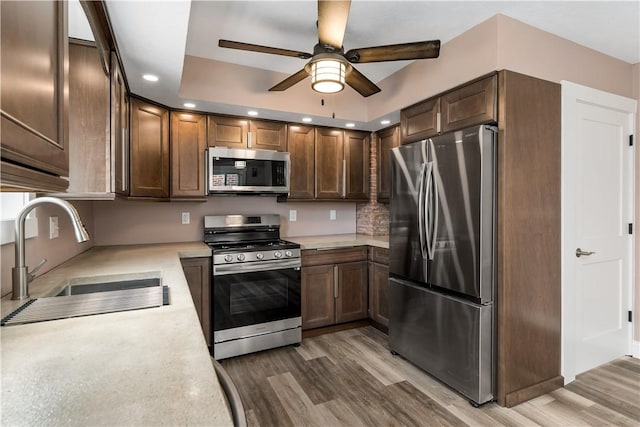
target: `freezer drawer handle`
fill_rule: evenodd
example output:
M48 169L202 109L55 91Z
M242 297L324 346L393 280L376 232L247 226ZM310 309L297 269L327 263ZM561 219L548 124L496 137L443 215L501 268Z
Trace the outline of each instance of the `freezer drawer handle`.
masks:
M577 248L576 251L576 257L586 256L590 256L591 255L596 253L592 251L583 251L579 248Z

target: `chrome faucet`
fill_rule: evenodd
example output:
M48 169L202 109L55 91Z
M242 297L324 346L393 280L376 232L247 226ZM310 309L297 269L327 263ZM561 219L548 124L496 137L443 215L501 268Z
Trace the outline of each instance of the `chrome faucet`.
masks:
M12 270L12 299L17 300L21 300L29 297L28 288L28 284L34 277L33 273L29 274L25 261L25 221L27 216L32 209L39 205L48 203L58 205L70 216L77 242L84 242L90 239L77 211L70 203L64 200L52 197L41 197L33 200L28 203L21 209L16 218L15 223L15 266ZM36 270L44 263L42 261Z

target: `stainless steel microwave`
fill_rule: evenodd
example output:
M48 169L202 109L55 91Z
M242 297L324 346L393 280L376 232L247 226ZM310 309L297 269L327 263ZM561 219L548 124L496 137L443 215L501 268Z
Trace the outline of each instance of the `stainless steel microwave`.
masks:
M222 147L209 147L208 152L208 190L210 194L252 194L275 195L288 195L289 191L290 163L290 153L267 150L239 149Z

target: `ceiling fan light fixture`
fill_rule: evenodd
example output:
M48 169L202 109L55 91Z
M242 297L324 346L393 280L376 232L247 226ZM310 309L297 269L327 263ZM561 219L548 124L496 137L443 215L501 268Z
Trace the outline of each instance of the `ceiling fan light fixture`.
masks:
M320 59L311 63L311 67L312 89L321 93L336 93L342 91L345 85L346 64L340 60L334 59Z

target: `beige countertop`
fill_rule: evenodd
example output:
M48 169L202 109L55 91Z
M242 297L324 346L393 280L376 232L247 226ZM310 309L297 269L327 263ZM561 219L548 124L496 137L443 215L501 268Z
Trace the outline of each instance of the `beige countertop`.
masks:
M232 425L232 420L210 359L206 344L180 262L180 258L210 256L210 250L203 242L131 246L95 247L81 254L30 283L31 298L46 296L63 285L71 277L152 272L160 272L164 284L170 287L170 306L12 326L1 327L1 424L7 425ZM4 298L1 305L3 317L11 312L18 303Z
M341 234L337 235L303 236L287 237L284 239L297 243L301 245L301 249L337 248L344 247L369 245L384 248L389 248L389 236L373 236L361 234Z

